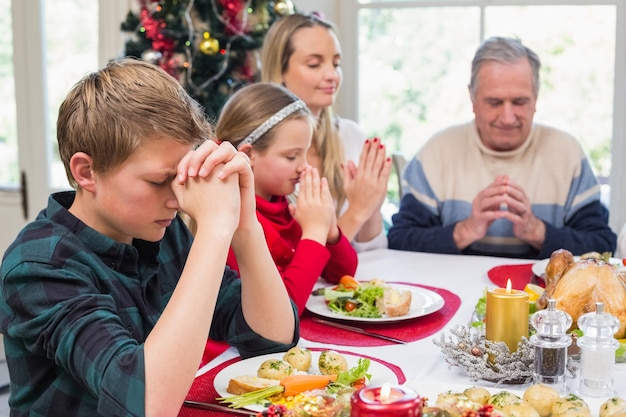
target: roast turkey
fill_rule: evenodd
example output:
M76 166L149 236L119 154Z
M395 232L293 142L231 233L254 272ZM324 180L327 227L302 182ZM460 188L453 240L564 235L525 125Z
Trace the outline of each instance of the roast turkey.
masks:
M569 251L561 249L553 253L547 266L545 275L546 287L542 296L536 303L538 309L545 308L548 299L553 298L557 301L556 308L566 312L571 315L573 320L572 329L577 328L577 321L580 316L589 312L595 311L595 303L599 301L604 303L604 312L609 313L617 317L620 322L620 329L615 333L616 338L626 338L626 283L623 276L618 271L616 267L602 260L594 259L575 260L573 256Z

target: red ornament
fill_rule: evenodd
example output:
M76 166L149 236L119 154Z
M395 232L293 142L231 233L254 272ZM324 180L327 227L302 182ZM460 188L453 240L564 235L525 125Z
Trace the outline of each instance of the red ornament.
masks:
M142 7L140 14L141 18L141 25L144 29L146 38L152 41L152 49L161 53L165 56L168 52L171 55L175 47L174 40L164 35L164 34L160 31L168 26L164 21L154 18L146 7Z
M240 33L244 30L243 25L242 13L245 13L245 1L239 0L219 0L223 8L222 17L226 23L225 28L225 33L230 36L231 35Z

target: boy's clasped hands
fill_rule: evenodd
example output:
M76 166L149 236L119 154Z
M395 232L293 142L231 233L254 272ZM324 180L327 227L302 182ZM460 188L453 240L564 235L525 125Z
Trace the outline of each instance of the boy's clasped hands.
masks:
M177 176L172 185L182 211L197 219L213 219L220 224L221 229L230 224L233 231L244 226L244 221L256 221L255 206L254 181L249 159L245 153L239 152L228 142L223 142L219 145L213 141L206 141L195 150L189 152L180 162L177 169ZM220 198L216 199L217 194Z

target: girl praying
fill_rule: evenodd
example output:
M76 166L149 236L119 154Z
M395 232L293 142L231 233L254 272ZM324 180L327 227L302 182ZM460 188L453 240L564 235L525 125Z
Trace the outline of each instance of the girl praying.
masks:
M282 86L268 83L257 83L245 87L234 94L225 105L216 126L216 135L219 140L231 142L239 151L248 155L254 176L257 216L264 230L267 244L288 292L301 314L316 282L320 276L330 283L337 283L343 275L354 275L357 265L357 254L338 226L335 206L326 177L320 177L318 170L307 164L307 152L310 146L316 123L305 103ZM238 270L237 261L231 249L227 262L229 267ZM288 202L287 196L293 194L298 185L299 189L293 204Z

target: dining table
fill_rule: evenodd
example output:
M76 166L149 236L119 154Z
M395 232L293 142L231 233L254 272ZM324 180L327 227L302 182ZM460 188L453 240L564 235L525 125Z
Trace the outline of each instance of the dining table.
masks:
M502 286L501 278L510 276L519 286L535 276L532 270L536 260L481 256L437 254L386 249L380 249L358 253L359 264L354 278L360 281L369 281L375 279L419 287L441 294L445 302L444 307L428 316L420 317L402 322L365 326L367 330L396 336L408 343L396 343L356 333L351 336L346 333L335 339L328 335L337 334L337 329L328 325L321 331L323 324L311 321L316 317L308 312L302 317L300 346L312 349L333 349L379 360L402 372L397 382L408 385L417 392L432 399L433 393L446 387L482 386L490 389L515 390L521 392L533 383L507 384L469 378L459 367L450 364L435 341L451 338L453 329L468 325L472 319L477 301L484 295L486 290ZM199 368L197 380L210 371L227 362L237 361L238 353L234 348L229 348ZM619 363L614 366L614 394L626 399L626 364ZM232 415L227 413L194 409L183 405L180 417L225 416ZM568 391L576 392L578 381L570 375L567 382ZM403 324L407 329L391 334L389 329ZM592 398L590 402L597 404L603 398ZM316 286L329 286L326 282L320 280ZM216 403L214 398L205 398L207 402ZM592 416L598 417L598 410L592 410Z

